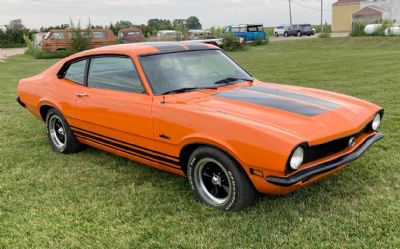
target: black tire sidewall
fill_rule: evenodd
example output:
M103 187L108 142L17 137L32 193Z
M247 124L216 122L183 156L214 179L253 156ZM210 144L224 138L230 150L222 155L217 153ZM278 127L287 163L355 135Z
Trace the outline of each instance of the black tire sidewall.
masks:
M200 147L194 151L189 159L187 171L187 175L190 187L194 193L201 201L207 205L220 209L228 211L234 209L241 196L241 190L240 188L243 183L243 180L245 177L239 168L240 166L233 160L223 152L219 150L209 147ZM221 163L227 172L228 176L231 180L232 188L232 193L230 199L223 205L219 206L215 206L208 202L204 200L202 196L199 192L195 183L194 178L194 170L199 160L204 158L211 158Z
M51 109L47 112L46 117L46 124L47 134L49 142L54 150L61 153L68 153L69 150L73 139L74 139L72 132L68 124L63 116L60 112L55 109ZM66 146L61 150L55 146L51 137L49 129L49 122L50 118L55 115L60 118L61 121L63 125L64 131L66 135Z

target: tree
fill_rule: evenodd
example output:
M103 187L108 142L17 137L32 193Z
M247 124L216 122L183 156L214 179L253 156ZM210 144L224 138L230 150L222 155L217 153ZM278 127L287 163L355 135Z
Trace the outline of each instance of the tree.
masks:
M25 30L25 26L22 24L22 20L20 19L14 19L9 22L9 25L7 25L7 29L18 30Z
M202 29L202 26L199 20L196 16L192 16L186 19L186 25L188 29Z
M173 28L176 29L177 27L181 27L182 25L186 25L186 19L174 19L172 23Z
M155 32L161 30L168 30L173 29L173 27L170 20L164 19L159 19L156 18L148 20L148 24L149 28L152 32Z

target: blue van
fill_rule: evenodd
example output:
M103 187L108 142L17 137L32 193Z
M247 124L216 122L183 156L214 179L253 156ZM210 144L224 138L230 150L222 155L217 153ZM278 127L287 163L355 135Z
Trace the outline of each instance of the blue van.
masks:
M266 34L264 30L263 24L240 24L242 25L231 26L227 26L225 32L234 34L236 37L243 38L245 42L250 42L255 41L256 38L266 39Z

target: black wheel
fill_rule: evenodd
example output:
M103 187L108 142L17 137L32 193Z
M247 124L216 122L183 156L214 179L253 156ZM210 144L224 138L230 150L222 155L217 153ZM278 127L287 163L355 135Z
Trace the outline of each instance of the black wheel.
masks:
M275 31L275 36L278 37L280 35L276 32Z
M297 32L297 37L301 37L301 35L302 35L300 31Z
M68 124L61 113L55 109L51 109L47 112L46 117L47 135L50 143L55 151L66 154L77 152L82 148L82 144L76 139L71 130Z
M203 146L205 147L200 147L193 152L189 160L187 173L189 183L194 193L200 201L212 207L229 211L238 211L252 203L256 196L256 191L240 166L233 160L223 152L214 148Z
M287 37L288 37L288 32L284 32L284 36Z

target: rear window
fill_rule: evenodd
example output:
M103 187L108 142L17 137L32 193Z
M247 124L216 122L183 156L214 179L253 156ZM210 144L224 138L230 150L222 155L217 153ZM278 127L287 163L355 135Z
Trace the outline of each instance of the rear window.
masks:
M86 59L71 63L66 70L64 78L79 84L84 85L85 72L86 64Z
M309 24L303 24L299 26L303 27L311 27L311 25Z

